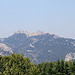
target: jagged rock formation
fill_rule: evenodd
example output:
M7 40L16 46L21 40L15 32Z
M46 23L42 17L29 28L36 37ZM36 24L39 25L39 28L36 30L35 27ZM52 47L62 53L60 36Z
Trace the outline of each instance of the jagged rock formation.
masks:
M59 37L56 35L48 33L41 32L39 31L40 32L31 33L24 31L26 32L22 31L19 31L17 32L11 36L7 38L1 39L0 42L5 44L12 49L13 52L18 53L24 54L24 55L29 57L33 63L34 62L36 64L49 61L55 61L59 58L60 59L64 58L65 60L65 56L69 53L71 52L74 53L75 51L75 40L73 39Z
M28 37L32 36L43 35L45 33L43 31L39 31L31 33L30 33L26 31L18 30L20 31L15 32L15 34L18 34L23 33L27 35Z

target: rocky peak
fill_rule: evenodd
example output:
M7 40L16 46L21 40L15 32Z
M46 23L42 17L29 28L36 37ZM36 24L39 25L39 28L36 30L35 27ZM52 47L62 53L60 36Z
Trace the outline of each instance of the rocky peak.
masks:
M39 31L31 33L31 36L41 35L46 34L42 31Z
M15 34L19 34L23 33L27 35L28 37L30 34L30 33L26 31L24 31L20 30L14 33Z
M28 37L33 36L41 35L46 34L42 31L39 31L31 33L30 33L26 31L18 30L20 31L15 32L15 34L18 34L23 33L27 35Z

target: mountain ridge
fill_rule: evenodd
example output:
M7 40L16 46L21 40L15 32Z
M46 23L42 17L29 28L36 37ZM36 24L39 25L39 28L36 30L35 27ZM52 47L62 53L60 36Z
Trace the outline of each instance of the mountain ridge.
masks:
M72 52L73 54L75 51L75 40L73 39L68 38L64 38L57 36L53 34L41 32L35 32L38 34L35 34L31 36L31 34L32 34L34 33L28 34L28 32L26 33L22 31L23 32L18 31L20 32L15 33L9 37L7 38L1 39L0 43L2 43L6 45L11 48L13 52L18 53L19 53L23 54L31 59L31 61L35 63L36 64L49 61L55 61L59 58L60 59L64 58L64 61L67 54Z

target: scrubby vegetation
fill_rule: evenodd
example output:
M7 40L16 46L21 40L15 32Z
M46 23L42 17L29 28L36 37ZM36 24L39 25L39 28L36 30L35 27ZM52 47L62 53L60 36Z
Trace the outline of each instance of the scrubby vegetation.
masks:
M4 56L0 56L0 75L75 75L75 61L71 62L73 61L68 62L64 62L63 58L61 61L57 60L56 62L49 62L43 63L36 65L33 63L29 61L31 60L27 57L22 56L24 55L18 54L13 53L13 54L9 56L10 55Z

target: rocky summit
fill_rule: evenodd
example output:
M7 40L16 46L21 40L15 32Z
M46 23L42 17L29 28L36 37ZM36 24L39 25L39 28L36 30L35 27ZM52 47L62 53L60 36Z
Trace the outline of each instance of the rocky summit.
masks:
M33 63L34 62L36 64L42 63L43 62L56 61L58 59L62 59L62 58L67 61L75 59L74 56L72 58L72 54L73 55L75 55L75 39L66 38L60 37L56 35L48 33L45 33L41 31L36 32L32 33L30 33L26 31L19 31L17 32L16 32L11 36L7 38L1 38L0 41L0 55L8 55L14 52L15 53L20 53L25 55L23 56L29 57Z

